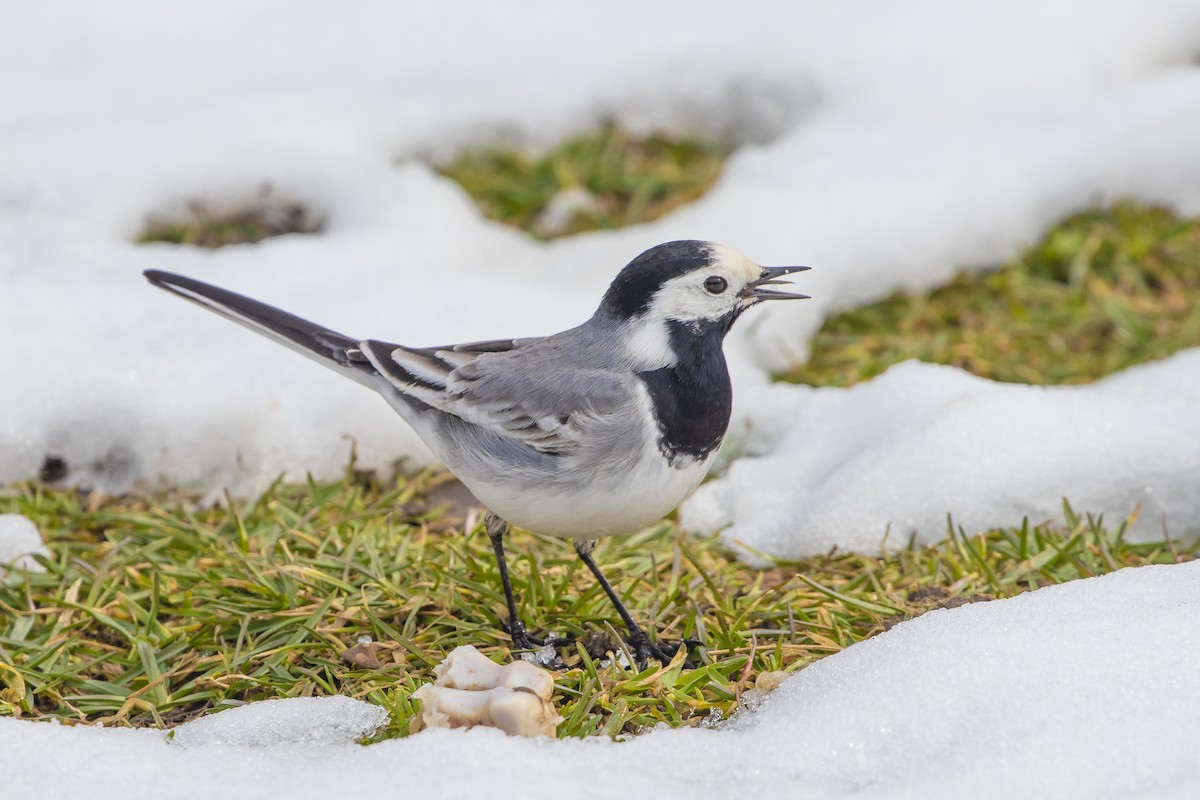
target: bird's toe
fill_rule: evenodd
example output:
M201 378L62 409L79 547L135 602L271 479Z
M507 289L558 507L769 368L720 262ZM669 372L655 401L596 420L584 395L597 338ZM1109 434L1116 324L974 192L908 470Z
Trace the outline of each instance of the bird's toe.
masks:
M699 665L698 652L702 645L700 641L693 639L686 639L675 642L651 642L646 634L642 631L638 631L629 637L627 641L633 651L638 669L645 669L650 658L665 666L673 660L681 647L687 648L684 663L685 668L694 668Z
M507 628L513 643L512 648L516 657L551 670L564 670L568 667L557 654L558 648L573 644L573 640L560 637L552 636L542 639L535 637L528 633L523 624L519 622Z

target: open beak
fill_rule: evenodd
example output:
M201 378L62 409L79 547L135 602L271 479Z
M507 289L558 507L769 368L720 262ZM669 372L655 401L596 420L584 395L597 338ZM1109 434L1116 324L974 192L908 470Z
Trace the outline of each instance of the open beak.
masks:
M763 288L769 285L790 284L790 281L781 280L782 276L803 271L810 270L808 266L786 266L782 267L764 267L759 279L749 283L739 293L741 297L748 299L766 300L771 299L808 299L809 295L779 291Z

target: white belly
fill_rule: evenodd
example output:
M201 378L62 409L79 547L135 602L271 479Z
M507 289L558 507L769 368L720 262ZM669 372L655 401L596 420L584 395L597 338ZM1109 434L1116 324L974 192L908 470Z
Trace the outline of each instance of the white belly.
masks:
M503 519L521 528L542 534L574 539L591 539L636 532L660 520L678 506L703 480L711 464L712 456L702 461L693 461L681 467L669 467L655 445L651 445L636 463L634 468L620 475L576 475L577 485L571 490L560 482L517 488L511 486L466 484L483 504Z

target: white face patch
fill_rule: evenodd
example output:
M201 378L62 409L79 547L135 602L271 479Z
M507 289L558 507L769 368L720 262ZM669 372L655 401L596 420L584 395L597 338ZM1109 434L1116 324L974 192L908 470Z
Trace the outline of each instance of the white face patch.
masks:
M745 285L761 277L762 267L734 250L719 244L709 244L711 262L708 266L665 282L656 293L646 316L647 322L671 319L684 322L718 319L730 313L743 301L739 294ZM724 291L716 294L704 286L707 280L714 277L723 279L726 283Z
M630 331L625 341L627 357L631 366L639 371L654 370L673 365L676 359L670 345L669 334L664 319L652 313L637 319L630 327Z

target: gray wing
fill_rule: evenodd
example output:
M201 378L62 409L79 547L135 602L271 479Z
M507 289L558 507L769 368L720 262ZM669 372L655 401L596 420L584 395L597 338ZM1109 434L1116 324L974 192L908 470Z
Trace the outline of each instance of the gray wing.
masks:
M419 349L369 339L359 346L378 372L406 397L548 454L566 454L588 440L590 431L611 421L629 403L630 391L618 374L607 370L572 368L538 345L546 340L504 340Z

